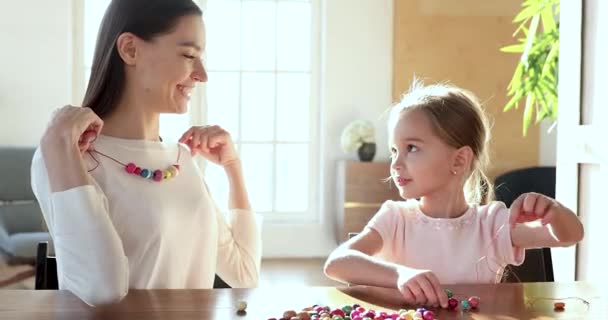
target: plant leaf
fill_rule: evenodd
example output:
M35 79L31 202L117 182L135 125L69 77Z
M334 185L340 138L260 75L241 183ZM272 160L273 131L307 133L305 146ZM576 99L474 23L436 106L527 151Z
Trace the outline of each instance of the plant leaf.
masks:
M523 136L526 136L532 117L534 109L533 105L534 103L534 96L531 92L527 97L526 102L524 113L523 122Z

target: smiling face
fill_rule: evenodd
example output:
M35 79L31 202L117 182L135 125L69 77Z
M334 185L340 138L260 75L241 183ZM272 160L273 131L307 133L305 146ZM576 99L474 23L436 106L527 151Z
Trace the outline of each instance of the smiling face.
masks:
M398 188L401 196L405 199L419 198L439 191L447 187L453 179L451 171L452 162L456 148L449 146L434 133L431 122L425 113L420 110L408 110L400 113L397 120L393 125L390 138L391 160L391 169L393 181Z
M181 114L186 112L191 92L197 82L207 82L207 74L202 62L201 57L205 48L205 33L203 19L198 15L188 15L180 18L171 32L154 37L151 41L136 39L137 53L136 61L133 71L133 77L137 91L142 93L141 97L149 110L158 113L176 113Z

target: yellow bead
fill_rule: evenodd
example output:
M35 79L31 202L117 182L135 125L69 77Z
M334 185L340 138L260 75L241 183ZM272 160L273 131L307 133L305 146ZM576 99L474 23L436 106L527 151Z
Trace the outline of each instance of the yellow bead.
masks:
M174 177L176 177L178 175L179 171L178 169L173 166L172 166L167 169L167 170L171 172L171 176Z
M163 177L165 178L163 179L167 179L171 178L171 172L169 170L165 170L164 173Z

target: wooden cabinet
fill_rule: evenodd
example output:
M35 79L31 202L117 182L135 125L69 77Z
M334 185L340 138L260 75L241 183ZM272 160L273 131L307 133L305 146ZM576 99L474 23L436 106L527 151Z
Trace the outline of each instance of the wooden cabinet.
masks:
M399 192L391 180L385 181L390 175L390 163L386 162L374 162L342 161L338 163L337 178L337 194L336 231L337 241L340 243L346 240L349 232L360 232L370 219L378 210L383 202L387 200L400 200Z

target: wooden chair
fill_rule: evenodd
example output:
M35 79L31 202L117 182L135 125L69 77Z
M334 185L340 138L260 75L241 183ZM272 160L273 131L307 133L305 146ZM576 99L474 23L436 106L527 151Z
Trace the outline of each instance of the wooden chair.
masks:
M513 201L522 194L530 192L536 192L550 197L555 198L556 173L556 167L531 167L518 169L504 173L496 178L494 184L494 188L496 200L504 202L507 207L511 206ZM503 282L554 282L554 277L553 268L550 248L526 249L525 262L520 266L510 266L507 268Z

